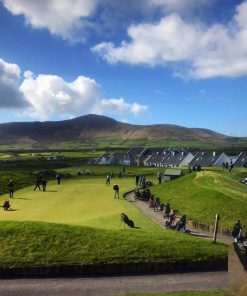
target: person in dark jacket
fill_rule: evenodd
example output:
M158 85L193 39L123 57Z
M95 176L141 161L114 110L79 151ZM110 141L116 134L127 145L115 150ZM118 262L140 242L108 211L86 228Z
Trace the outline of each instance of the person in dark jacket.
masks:
M10 179L7 186L8 186L9 193L9 197L12 198L13 198L14 192L14 185L13 180Z
M119 198L119 186L116 184L115 183L113 187L114 193L114 198Z
M35 179L35 186L33 190L35 191L38 187L39 191L41 191L40 184L41 183L40 176L37 176Z

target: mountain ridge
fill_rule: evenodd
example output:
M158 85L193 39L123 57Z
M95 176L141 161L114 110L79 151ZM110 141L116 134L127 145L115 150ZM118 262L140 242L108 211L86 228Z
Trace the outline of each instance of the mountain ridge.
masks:
M231 143L237 140L242 140L247 141L247 138L240 138L227 136L205 128L190 128L172 124L133 125L128 123L121 122L106 116L89 114L71 119L56 121L46 121L42 122L38 121L30 122L12 122L0 124L0 145L44 145L49 145L64 142L69 142L74 141L83 143L84 141L91 142L101 138L105 138L128 140L136 140L140 139L155 140L160 140L171 139L179 141L188 141L209 142L217 144Z

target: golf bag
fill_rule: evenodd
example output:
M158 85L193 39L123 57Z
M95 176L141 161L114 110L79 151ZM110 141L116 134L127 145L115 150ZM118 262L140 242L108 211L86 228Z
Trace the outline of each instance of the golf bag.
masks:
M122 213L121 213L120 217L122 223L123 222L129 226L129 227L134 228L135 227L134 224L133 220L130 220L126 214Z

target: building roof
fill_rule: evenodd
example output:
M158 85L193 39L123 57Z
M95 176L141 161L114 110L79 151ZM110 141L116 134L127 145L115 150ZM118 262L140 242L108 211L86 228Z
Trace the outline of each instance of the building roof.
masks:
M137 156L138 156L146 149L148 148L144 146L134 146L130 148L127 153L130 155Z
M209 166L213 166L214 164L218 159L221 156L222 152L221 153L213 152L198 152L189 164L189 165L193 166L194 165Z
M245 163L247 163L247 152L241 152L239 155L238 159L235 161L234 165L237 166L244 166Z
M164 173L165 176L178 176L182 175L182 171L181 169L177 170L179 169L166 169Z
M162 160L162 164L164 165L171 166L179 166L184 159L188 154L188 152L182 151L178 151L172 150L174 151L169 152L166 157Z
M147 159L149 160L145 161L148 163L152 163L152 164L154 163L158 164L156 163L161 163L164 158L166 157L163 153L159 152L154 152L156 153L153 153L151 157Z

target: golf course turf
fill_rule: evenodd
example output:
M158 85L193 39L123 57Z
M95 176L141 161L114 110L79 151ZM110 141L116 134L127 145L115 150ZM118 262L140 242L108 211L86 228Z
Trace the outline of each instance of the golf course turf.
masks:
M236 169L231 172L221 170L223 169L210 169L199 172L191 173L170 182L163 183L151 188L152 194L159 196L162 202L169 202L172 209L176 209L179 213L187 215L190 219L201 222L213 225L216 213L219 213L220 217L220 227L231 228L236 220L239 218L242 224L247 226L247 218L246 214L247 210L247 186L239 182L246 174L246 170L242 169Z
M54 180L47 183L47 192L33 191L33 187L27 187L15 192L14 199L10 200L12 211L2 211L0 218L0 266L21 266L76 263L81 264L101 263L173 261L223 258L227 257L227 247L219 243L215 245L210 242L181 233L165 230L150 220L122 197L114 200L112 185L106 187L104 177L90 176L81 178L73 178L62 181L61 185L57 185ZM126 191L133 188L133 178L126 177L121 179L115 178L120 187L120 196ZM131 229L121 223L119 215L125 213L134 221L136 228ZM6 193L0 200L1 204L6 197Z

